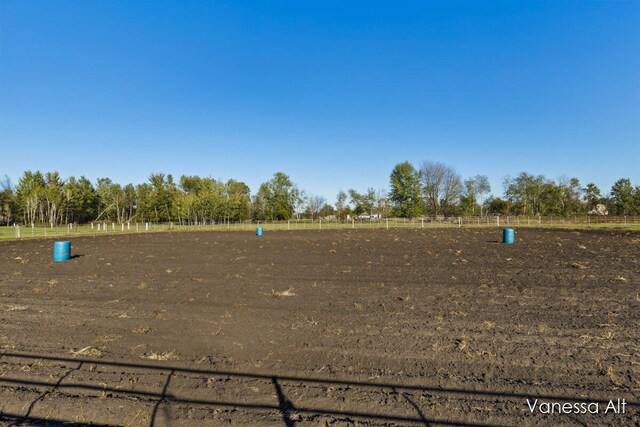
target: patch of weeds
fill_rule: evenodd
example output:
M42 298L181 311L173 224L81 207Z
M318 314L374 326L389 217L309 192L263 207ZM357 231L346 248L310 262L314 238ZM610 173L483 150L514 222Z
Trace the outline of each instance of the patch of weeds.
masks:
M97 336L95 341L99 343L111 342L121 338L121 336L114 334L109 334L107 335Z
M457 349L466 353L468 350L468 340L466 336L463 336L457 339L456 340L456 345Z
M165 310L155 310L153 311L153 315L156 319L160 320L164 320L166 319Z
M297 295L293 292L294 288L292 287L284 291L276 291L272 289L270 293L266 295L268 295L277 298L287 297L291 297Z
M443 351L446 349L446 346L444 346L438 343L433 343L431 347L434 352L438 352Z
M596 337L597 339L604 340L610 340L612 339L617 335L613 332L609 331L610 332L603 333L600 337Z
M488 330L494 329L496 325L496 323L491 321L484 321L481 325L483 329Z
M604 375L616 386L622 386L623 383L621 379L617 375L614 370L612 366L608 366L604 372Z
M100 357L103 353L98 349L91 346L86 347L76 351L72 350L70 352L72 353L73 357L81 356Z
M28 309L28 306L24 305L9 305L6 310L7 311L24 311Z
M144 354L142 357L146 359L152 360L165 361L172 360L176 360L178 359L178 355L177 355L174 351L159 353L154 352L149 354Z

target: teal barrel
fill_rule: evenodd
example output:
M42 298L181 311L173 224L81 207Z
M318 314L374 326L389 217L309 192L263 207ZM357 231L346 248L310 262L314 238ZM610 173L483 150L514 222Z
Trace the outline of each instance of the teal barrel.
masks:
M71 256L70 251L71 253L71 245L69 241L56 241L54 243L53 258L54 262L57 262L69 260Z
M256 230L256 236L261 236L263 235L263 231L262 227L257 227Z
M514 244L515 240L515 234L514 229L510 228L506 228L504 229L503 230L503 243L510 244Z

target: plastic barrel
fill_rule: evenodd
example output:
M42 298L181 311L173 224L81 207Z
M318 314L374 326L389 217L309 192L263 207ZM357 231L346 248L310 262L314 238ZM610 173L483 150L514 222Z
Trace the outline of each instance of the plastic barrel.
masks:
M256 236L261 236L263 235L263 231L262 227L257 227L256 230Z
M70 259L71 245L69 241L56 241L54 243L53 258L54 262L66 261Z
M515 234L514 229L510 228L506 228L504 229L503 230L503 243L510 244L514 244L515 240Z

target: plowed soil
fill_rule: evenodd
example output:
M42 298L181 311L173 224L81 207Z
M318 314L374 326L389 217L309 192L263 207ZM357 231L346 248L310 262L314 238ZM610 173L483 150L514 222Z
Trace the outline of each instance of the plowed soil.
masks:
M501 245L499 229L433 229L266 232L262 238L244 232L156 233L71 239L73 260L52 263L52 240L26 240L0 243L0 425L187 425L315 426L494 425L640 425L640 232L516 229L516 245ZM598 414L547 414L530 410L526 402L598 403ZM604 412L609 400L625 399L624 413Z

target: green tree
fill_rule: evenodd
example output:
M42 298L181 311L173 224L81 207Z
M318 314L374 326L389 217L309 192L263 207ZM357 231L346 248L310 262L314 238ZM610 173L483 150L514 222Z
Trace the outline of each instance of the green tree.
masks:
M11 181L6 174L3 179L0 180L0 224L4 224L8 225L16 220L18 213L18 207L12 185Z
M616 215L630 215L635 212L634 205L634 189L629 178L623 178L615 182L611 190L611 202L612 212Z
M178 217L175 211L175 203L178 190L171 174L166 175L162 173L154 173L149 176L150 193L148 198L149 208L152 220L160 222L167 221L171 221Z
M542 195L545 189L544 185L547 181L543 175L535 176L522 171L516 178L506 178L504 183L505 187L505 194L507 198L511 203L516 214L531 215L538 215L541 211L541 206L540 204Z
M250 217L251 203L250 188L243 182L241 182L230 179L225 185L226 205L226 214L228 219L234 221L243 221Z
M583 199L585 203L585 207L588 212L592 210L599 204L603 204L603 198L600 189L593 183L588 183L583 190Z
M560 190L560 194L561 214L566 217L579 214L584 213L584 208L581 202L582 191L579 179L574 177L573 178L561 177L558 181L557 185Z
M402 218L413 218L419 216L422 212L423 203L420 172L414 168L412 164L407 161L396 164L391 173L390 178L390 185L389 198L395 215Z
M376 194L375 190L371 187L369 187L366 193L362 194L352 188L348 191L350 199L350 202L353 206L353 213L357 215L365 213L372 214L375 206L376 206Z
M24 223L31 224L38 222L44 222L44 194L45 182L44 177L40 171L32 172L27 170L19 180L16 189L16 199L23 214Z
M513 207L511 202L507 200L504 200L498 197L492 197L485 202L487 213L493 215L511 215Z
M295 209L302 201L302 193L298 188L291 180L289 176L281 172L276 172L272 179L262 184L259 189L254 200L255 205L254 214L257 219L284 220L289 219L293 216Z
M460 199L460 207L462 212L466 215L475 215L478 210L481 216L483 215L484 196L491 191L491 189L487 175L475 175L477 176L465 180L463 184L463 193Z

